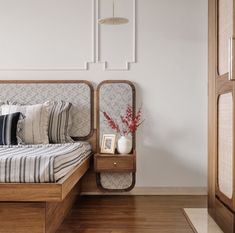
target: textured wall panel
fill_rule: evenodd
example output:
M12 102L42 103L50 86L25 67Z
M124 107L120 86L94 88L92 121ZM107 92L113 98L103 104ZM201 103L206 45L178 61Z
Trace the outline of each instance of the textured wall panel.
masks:
M21 104L33 104L42 103L48 100L64 100L70 102L74 105L71 111L73 118L73 126L70 134L74 137L84 137L90 134L91 128L91 90L90 86L85 83L39 83L9 84L11 83L6 84L0 83L0 101L2 102L8 100L8 101L17 102Z
M133 89L129 84L125 83L105 83L101 85L99 92L99 102L100 110L108 112L110 116L112 116L120 124L120 115L125 113L126 108L128 104L132 106L133 104ZM132 186L133 182L133 178L132 173L100 173L100 182L103 188L108 189L117 190L121 190L126 189ZM108 125L102 113L100 115L100 119L99 123L100 127L100 136L99 134L100 142L100 146L103 134L111 133L115 133Z
M218 108L218 180L219 190L226 196L231 199L233 194L233 102L232 93L227 93L229 94L224 94L219 97Z

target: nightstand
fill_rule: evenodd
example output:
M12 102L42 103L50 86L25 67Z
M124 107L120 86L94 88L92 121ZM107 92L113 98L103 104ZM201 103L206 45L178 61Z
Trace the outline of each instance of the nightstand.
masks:
M129 104L132 108L134 113L136 109L135 107L136 101L136 92L134 84L129 81L125 80L107 80L109 81L104 81L98 85L96 93L96 115L97 137L97 145L96 150L97 152L94 156L94 170L96 174L96 184L100 191L105 192L127 192L133 189L135 185L136 177L136 158L137 154L135 149L136 147L136 140L135 133L132 134L132 153L123 155L118 153L112 154L101 154L100 151L102 140L103 135L107 133L115 134L116 132L110 129L104 117L103 112L106 112L115 119L120 119L120 115L125 113L123 112Z
M104 154L96 153L94 157L94 168L95 172L99 173L102 172L116 172L120 173L127 172L133 172L133 174L136 170L136 154L134 150L134 153L130 154Z

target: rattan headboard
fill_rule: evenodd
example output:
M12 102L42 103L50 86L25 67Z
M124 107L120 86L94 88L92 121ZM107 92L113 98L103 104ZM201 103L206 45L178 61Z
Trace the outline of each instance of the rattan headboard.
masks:
M64 100L72 103L73 105L72 111L73 119L73 126L71 132L71 136L75 138L75 140L85 140L90 138L93 132L94 124L94 96L94 91L93 87L90 82L81 80L55 80L34 80L6 81L0 80L0 101L7 101L17 102L21 104L35 104L44 102L48 100Z

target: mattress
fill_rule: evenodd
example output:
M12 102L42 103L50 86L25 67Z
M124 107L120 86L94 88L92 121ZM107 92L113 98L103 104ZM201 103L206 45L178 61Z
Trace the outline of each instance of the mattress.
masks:
M75 167L91 155L92 151L91 146L88 142L74 142L76 143L54 144L29 145L7 146L0 146L0 183L46 183L50 182L52 183L56 182L63 177Z

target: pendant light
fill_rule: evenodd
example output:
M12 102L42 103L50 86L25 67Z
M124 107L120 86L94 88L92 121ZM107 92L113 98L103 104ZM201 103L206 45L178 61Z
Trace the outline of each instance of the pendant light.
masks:
M99 25L100 24L115 25L126 24L130 21L126 18L120 17L115 17L115 7L114 0L113 1L113 16L111 17L100 19L98 21Z

